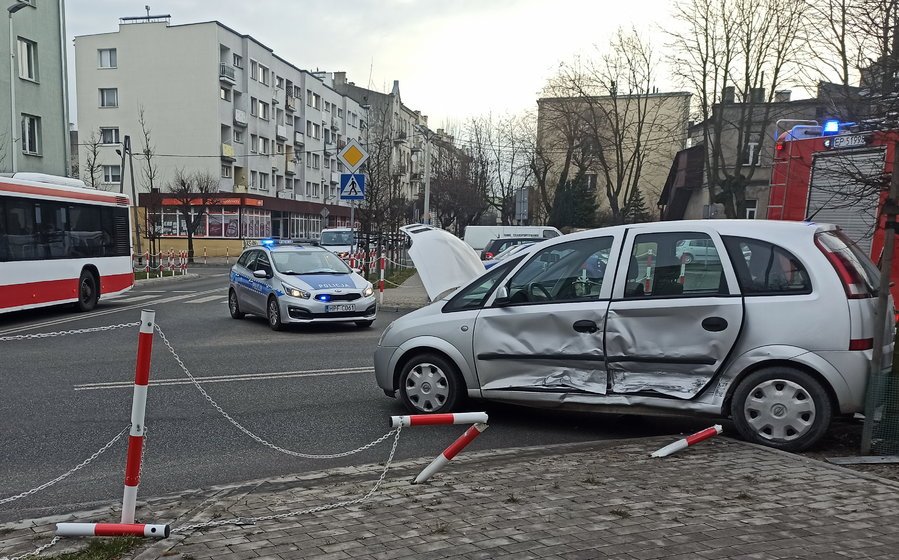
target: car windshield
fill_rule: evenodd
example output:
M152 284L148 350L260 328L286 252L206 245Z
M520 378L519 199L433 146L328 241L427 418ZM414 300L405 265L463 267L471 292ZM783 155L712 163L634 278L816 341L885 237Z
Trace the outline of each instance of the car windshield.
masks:
M321 233L320 244L324 246L349 246L352 242L352 233L349 231L326 231Z
M271 253L275 268L279 273L292 275L307 274L345 274L351 272L350 268L337 256L327 251L321 250L317 251L278 251Z

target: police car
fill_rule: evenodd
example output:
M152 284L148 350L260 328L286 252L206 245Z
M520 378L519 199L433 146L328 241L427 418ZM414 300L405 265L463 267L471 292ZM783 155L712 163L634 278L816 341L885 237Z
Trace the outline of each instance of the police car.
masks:
M271 328L276 331L289 323L334 322L353 322L361 328L369 327L375 321L377 308L372 284L349 268L339 257L327 250L311 244L301 244L288 241L264 240L257 246L247 247L231 270L228 302L231 318L240 319L247 313L266 317Z

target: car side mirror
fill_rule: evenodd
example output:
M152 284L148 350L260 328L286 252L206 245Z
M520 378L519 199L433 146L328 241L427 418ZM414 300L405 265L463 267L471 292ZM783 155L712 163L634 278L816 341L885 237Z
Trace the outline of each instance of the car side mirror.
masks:
M256 270L252 273L254 277L260 279L266 279L269 277L267 272L264 270Z
M509 305L511 302L507 286L503 285L498 288L494 300L494 306L501 307Z

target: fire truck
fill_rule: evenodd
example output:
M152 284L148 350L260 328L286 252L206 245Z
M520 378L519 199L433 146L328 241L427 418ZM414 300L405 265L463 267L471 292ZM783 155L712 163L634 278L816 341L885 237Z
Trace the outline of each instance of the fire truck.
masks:
M783 134L776 140L766 219L808 221L839 225L849 239L879 264L883 252L884 222L880 210L887 197L894 158L895 145L899 140L899 130L857 132L841 131L839 126L827 123L823 126L797 126ZM899 279L899 243L892 261L891 279ZM899 285L890 289L895 300L899 302Z

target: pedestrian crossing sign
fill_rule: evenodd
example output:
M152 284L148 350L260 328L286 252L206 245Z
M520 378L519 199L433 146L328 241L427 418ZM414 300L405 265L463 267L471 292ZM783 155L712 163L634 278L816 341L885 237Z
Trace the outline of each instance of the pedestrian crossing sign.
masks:
M365 200L365 174L360 174L345 173L340 175L340 200Z

